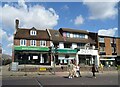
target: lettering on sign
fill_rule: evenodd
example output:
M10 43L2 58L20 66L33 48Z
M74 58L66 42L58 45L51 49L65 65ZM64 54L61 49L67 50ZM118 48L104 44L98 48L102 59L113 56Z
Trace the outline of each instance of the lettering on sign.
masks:
M94 51L90 50L81 49L79 52L79 54L93 54L93 52Z

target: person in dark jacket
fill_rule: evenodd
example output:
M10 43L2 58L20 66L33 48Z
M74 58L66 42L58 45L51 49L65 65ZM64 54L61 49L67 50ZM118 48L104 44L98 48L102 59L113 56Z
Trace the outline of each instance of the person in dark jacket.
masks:
M92 69L93 77L96 78L95 72L96 72L95 64L93 64Z

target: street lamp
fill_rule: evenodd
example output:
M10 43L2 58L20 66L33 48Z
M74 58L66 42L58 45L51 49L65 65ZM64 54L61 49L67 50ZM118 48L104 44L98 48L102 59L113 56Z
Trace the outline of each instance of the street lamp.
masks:
M52 46L48 48L50 48L50 54L52 55L53 65L53 71L54 73L53 74L55 75L55 56L57 49L57 47Z

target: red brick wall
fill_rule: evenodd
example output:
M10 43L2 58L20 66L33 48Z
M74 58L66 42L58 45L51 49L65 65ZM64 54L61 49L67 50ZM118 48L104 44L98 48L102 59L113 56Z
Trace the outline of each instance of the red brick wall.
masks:
M48 46L50 46L50 41L46 41L46 46L50 47Z
M106 55L112 55L112 50L111 43L110 39L112 38L108 38L106 36L104 40L105 42L105 49Z
M40 40L36 40L36 46L40 46Z
M116 46L117 54L120 55L120 39L116 39Z
M26 46L30 46L30 40L26 40Z
M14 39L14 45L15 45L19 46L20 44L20 40L18 39Z

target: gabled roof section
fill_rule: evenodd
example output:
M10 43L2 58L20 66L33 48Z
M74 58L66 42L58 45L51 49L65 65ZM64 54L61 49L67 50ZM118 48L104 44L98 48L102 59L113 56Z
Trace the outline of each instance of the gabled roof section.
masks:
M61 41L63 42L64 40L62 36L58 30L49 29L49 31L51 35L51 40L54 41L58 42Z
M67 28L61 28L58 30L65 32L78 33L88 34L90 33L84 30L79 30Z
M14 39L27 39L34 40L32 39L37 40L49 40L49 36L46 30L38 30L33 27L33 28L30 29L20 28L17 30L16 34L14 34ZM32 29L37 31L37 35L33 35L35 36L31 35L30 34L30 30Z
M34 27L33 27L29 30L38 30Z

